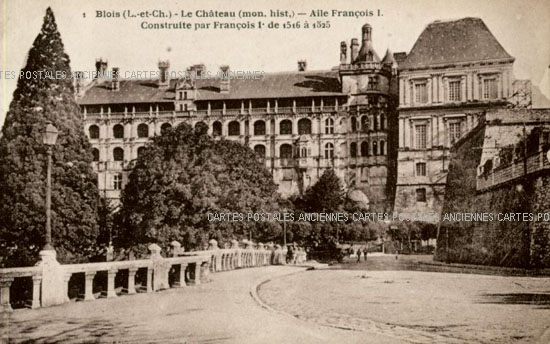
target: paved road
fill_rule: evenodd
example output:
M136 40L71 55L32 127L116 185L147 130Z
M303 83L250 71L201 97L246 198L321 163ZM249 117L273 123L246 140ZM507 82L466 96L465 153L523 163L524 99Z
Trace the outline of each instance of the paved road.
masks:
M8 315L4 314L3 327L0 331L4 340L43 342L94 342L169 343L393 343L396 339L380 334L370 334L327 327L305 321L261 307L254 299L251 292L259 281L299 272L305 269L293 267L273 267L229 271L211 275L212 282L197 286L154 293L66 304L60 306L35 310L17 310Z

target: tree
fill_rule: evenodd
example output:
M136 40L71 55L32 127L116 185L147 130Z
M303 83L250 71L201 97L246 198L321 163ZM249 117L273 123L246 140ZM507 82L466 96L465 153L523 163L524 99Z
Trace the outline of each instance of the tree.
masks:
M330 169L325 171L317 182L311 187L307 189L302 199L298 201L298 208L308 212L337 212L341 210L344 202L345 196L341 182L337 175L335 173L333 169Z
M53 150L52 163L52 240L60 261L64 262L86 259L96 249L98 192L95 175L91 167L92 158L91 147L84 133L80 110L74 99L74 90L71 80L70 60L64 49L52 10L48 7L42 28L28 54L26 64L22 72L29 77L19 79L2 131L0 142L0 248L5 251L2 265L8 266L33 264L38 257L38 253L44 245L45 227L46 148L42 141L42 133L48 120L58 128L59 136Z
M251 232L254 240L263 240L276 237L282 232L279 225L274 223L247 221L246 214L250 212L275 212L278 208L278 200L277 187L268 171L264 167L263 160L247 147L239 143L224 140L214 141L207 133L207 126L199 122L194 129L187 124L183 123L176 128L167 131L162 135L154 138L139 157L122 194L122 205L118 221L122 240L118 245L129 247L138 247L154 242L167 247L171 241L178 240L187 248L201 247L207 240L214 238L221 242L236 238L247 238ZM244 213L244 218L234 218L233 213ZM213 222L215 214L230 214L222 219L218 216Z

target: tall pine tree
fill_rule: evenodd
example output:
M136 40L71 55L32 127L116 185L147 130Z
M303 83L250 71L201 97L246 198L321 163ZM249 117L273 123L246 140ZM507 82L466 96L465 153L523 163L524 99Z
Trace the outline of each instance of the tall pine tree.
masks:
M98 231L97 220L98 193L95 175L91 168L91 147L83 130L83 118L75 101L68 56L65 52L52 10L48 7L42 28L28 54L26 64L22 71L30 77L20 78L5 120L0 141L0 247L1 265L8 266L34 264L44 244L45 236L46 147L42 141L42 134L48 121L58 128L59 134L56 144L53 148L52 165L52 240L60 262L80 261L93 254L97 244Z

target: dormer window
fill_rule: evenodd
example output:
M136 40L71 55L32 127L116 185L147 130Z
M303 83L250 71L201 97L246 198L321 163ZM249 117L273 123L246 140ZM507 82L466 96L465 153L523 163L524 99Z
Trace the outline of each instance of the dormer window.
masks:
M187 92L183 92L183 99L186 100L187 100Z

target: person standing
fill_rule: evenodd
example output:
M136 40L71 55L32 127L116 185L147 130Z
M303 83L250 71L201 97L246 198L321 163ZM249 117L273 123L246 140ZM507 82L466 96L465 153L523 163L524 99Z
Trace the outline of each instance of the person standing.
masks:
M358 264L360 262L361 254L361 250L359 247L357 250L357 260Z
M366 246L363 250L364 258L364 259L366 263L367 259L368 250Z

